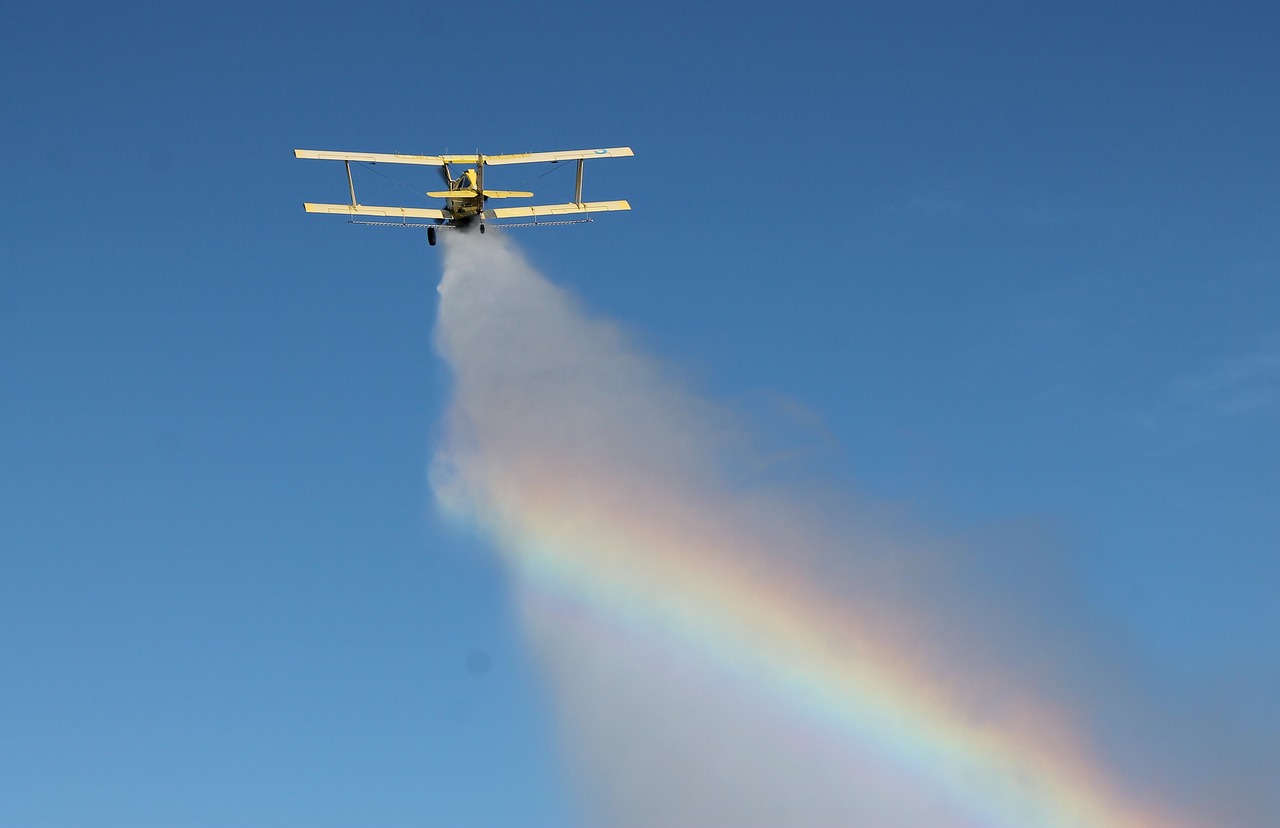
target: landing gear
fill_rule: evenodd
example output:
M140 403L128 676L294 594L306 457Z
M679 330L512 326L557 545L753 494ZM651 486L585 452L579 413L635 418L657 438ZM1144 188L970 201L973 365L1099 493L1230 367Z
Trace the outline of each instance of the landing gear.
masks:
M482 222L479 226L479 230L481 234L485 234L485 226Z
M437 242L436 229L435 227L428 227L426 232L427 234L427 239L430 246L435 246Z

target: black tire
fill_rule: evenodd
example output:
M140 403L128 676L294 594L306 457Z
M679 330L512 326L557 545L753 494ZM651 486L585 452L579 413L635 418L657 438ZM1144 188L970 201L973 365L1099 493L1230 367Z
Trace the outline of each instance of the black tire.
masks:
M479 229L481 234L485 234L485 225L481 222Z
M427 227L427 239L430 246L435 246L437 242L436 228L432 227Z

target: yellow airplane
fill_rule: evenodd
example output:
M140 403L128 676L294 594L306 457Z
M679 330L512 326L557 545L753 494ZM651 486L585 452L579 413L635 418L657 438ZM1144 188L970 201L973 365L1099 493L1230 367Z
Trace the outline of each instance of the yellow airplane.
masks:
M350 204L303 203L307 212L363 216L398 217L400 222L352 221L364 224L392 224L396 226L426 226L429 244L435 245L437 228L462 229L477 225L483 234L486 221L524 219L532 221L503 221L501 226L525 226L566 224L592 221L588 218L563 218L602 211L621 211L631 209L626 200L587 202L582 201L583 166L588 159L633 156L630 147L611 148L496 155L469 154L432 156L376 153L356 153L295 149L295 157L302 159L340 160L345 164L351 199ZM372 164L385 163L436 166L447 186L446 190L427 192L426 196L445 199L444 208L363 205L358 202L351 170L352 162ZM574 200L568 203L494 208L487 208L484 202L494 198L530 198L533 192L484 189L484 169L489 166L531 163L556 163L577 160L577 172ZM454 179L449 164L473 164ZM410 218L432 219L432 224L409 222ZM560 217L559 220L539 221L539 217Z

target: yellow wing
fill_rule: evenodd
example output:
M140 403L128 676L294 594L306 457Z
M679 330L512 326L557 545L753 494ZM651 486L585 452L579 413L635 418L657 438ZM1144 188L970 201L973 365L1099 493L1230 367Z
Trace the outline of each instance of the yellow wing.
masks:
M367 163L388 163L435 166L440 166L446 163L473 164L477 162L477 155L447 155L433 156L405 154L374 153L295 149L295 157L301 159L311 159L366 162Z
M295 158L310 159L439 166L446 164L476 164L482 158L485 165L504 165L526 163L538 163L613 157L629 157L635 155L630 147L608 148L479 156L475 154L463 155L440 155L436 156L390 153L377 153L295 149Z
M557 162L557 161L615 157L627 157L635 155L630 147L616 147L614 148L575 150L497 155L484 156L484 164L489 165L500 165L526 163Z
M442 209L418 208L395 206L381 206L319 203L304 203L305 212L318 213L413 218L425 218L445 220L451 218Z
M519 218L529 217L562 215L606 211L621 211L630 210L630 204L624 200L524 206L519 207L499 208L484 211L484 217L494 219Z

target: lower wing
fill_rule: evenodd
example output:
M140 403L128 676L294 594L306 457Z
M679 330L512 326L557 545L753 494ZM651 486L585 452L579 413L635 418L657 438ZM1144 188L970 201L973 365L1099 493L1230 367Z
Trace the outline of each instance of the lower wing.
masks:
M304 203L305 211L311 213L319 213L411 218L425 218L447 220L452 217L441 209L388 206L312 203Z
M623 211L631 209L629 203L625 200L539 205L485 209L484 217L494 219L521 218L544 216L555 216L606 211Z

